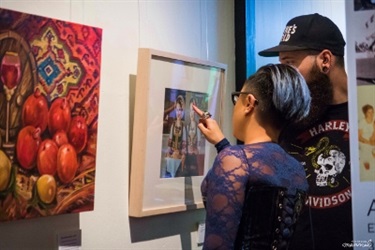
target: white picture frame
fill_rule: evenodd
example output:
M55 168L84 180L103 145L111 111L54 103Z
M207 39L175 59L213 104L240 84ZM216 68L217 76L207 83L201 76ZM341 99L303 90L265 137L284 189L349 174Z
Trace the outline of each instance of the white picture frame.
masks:
M222 121L223 111L222 103L227 65L219 63L206 61L189 57L147 48L140 48L138 56L138 66L135 90L134 119L133 126L129 201L129 217L141 217L203 208L200 190L200 186L204 176L211 166L216 155L216 149L206 141L201 134L199 141L199 149L195 151L199 158L197 166L188 168L187 159L194 154L188 144L188 139L185 140L185 149L183 149L183 139L173 145L173 141L169 136L172 132L172 124L183 124L182 131L186 131L186 139L189 135L189 142L193 141L184 126L190 125L195 123L188 120L190 116L190 109L189 100L184 100L183 105L178 104L177 97L184 97L181 99L196 99L196 105L203 110L208 110L220 125ZM183 123L177 123L177 111L181 108L183 115ZM177 157L172 153L176 151L174 146L179 145ZM174 161L168 168L165 164L169 164ZM196 121L200 117L195 117Z

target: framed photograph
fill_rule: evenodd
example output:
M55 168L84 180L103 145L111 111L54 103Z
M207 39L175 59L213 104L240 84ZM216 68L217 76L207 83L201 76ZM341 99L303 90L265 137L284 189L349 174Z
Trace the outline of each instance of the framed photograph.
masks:
M200 190L200 186L204 176L213 163L216 153L216 149L206 141L197 126L199 118L192 110L192 104L210 112L220 125L222 118L222 100L224 92L226 65L202 60L151 49L141 48L138 55L138 68L135 92L134 116L131 158L129 216L134 217L140 217L203 208Z

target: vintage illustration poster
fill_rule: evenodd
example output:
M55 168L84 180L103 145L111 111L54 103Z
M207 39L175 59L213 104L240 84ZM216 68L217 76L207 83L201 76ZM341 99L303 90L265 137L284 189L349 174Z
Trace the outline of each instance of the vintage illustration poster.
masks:
M361 181L375 181L375 118L374 114L375 102L375 22L375 9L360 8L354 13L357 15L356 24L355 48L356 76L358 102L358 127L359 155L360 163L359 168Z
M7 10L0 8L0 177L0 221L6 221L94 210L94 196L96 152L101 52L102 29L64 21Z
M364 1L356 0L346 1L346 8L347 38L347 55L346 66L348 70L349 115L350 127L352 198L353 220L353 233L354 237L353 241L342 247L353 247L353 249L374 249L375 245L375 134L375 118L374 114L375 100L375 1L371 0Z

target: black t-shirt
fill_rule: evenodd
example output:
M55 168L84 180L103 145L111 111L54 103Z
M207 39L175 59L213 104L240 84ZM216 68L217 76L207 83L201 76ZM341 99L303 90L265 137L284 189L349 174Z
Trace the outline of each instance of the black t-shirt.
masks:
M353 239L352 226L351 191L349 142L348 108L347 103L330 106L325 115L314 125L309 127L308 129L300 130L293 128L289 128L282 133L280 137L280 143L289 153L297 158L304 165L309 186L309 194L308 203L298 222L293 240L290 249L301 250L315 249L316 250L326 250L342 249L344 243L351 243Z

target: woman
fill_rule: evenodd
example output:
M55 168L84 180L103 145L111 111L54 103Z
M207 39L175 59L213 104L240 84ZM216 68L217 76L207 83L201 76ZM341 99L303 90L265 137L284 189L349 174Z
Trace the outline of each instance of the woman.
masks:
M200 133L197 126L198 122L196 118L196 115L193 109L193 105L197 104L196 98L192 97L189 102L189 122L186 126L187 134L187 150L184 163L183 170L179 171L180 176L196 176L199 174L198 169L199 145L201 138Z
M375 154L375 129L374 110L374 106L367 104L362 107L362 111L365 117L359 121L359 127L358 131L359 141L359 147L363 164L366 170L370 169L370 162L374 162Z
M187 126L187 130L188 138L187 143L188 141L188 151L187 149L188 154L195 154L195 155L199 153L198 147L198 143L200 139L199 133L198 131L197 124L196 115L193 109L193 105L197 106L196 105L196 100L193 96L190 100L189 105L190 109L189 116L190 120Z
M307 191L308 185L303 167L276 143L281 130L287 123L299 121L308 115L311 100L309 91L304 79L293 66L277 64L263 66L256 73L246 80L241 91L232 93L234 108L232 118L233 134L238 140L243 141L243 145L230 145L222 133L215 120L211 119L209 113L203 112L196 107L194 109L201 118L198 127L209 142L215 144L218 154L212 167L207 174L201 186L202 194L206 209L206 221L205 240L203 249L282 249L287 247L292 234L295 221L304 202L303 193Z
M359 125L359 132L358 130L359 138L359 142L375 146L375 128L374 111L374 107L371 105L367 104L362 107L362 111L364 115L364 118L360 120Z
M183 172L183 169L186 152L186 127L184 121L184 116L185 100L182 95L178 95L176 99L174 107L175 107L175 115L176 117L171 126L168 141L168 151L165 158L166 164L166 170L162 169L161 175L163 178L176 177L177 171L180 167Z
M168 142L169 150L169 154L171 158L180 159L186 152L186 134L184 120L183 122L184 116L184 109L185 103L183 95L179 95L176 100L175 105L175 110L176 118L171 126L170 134Z

